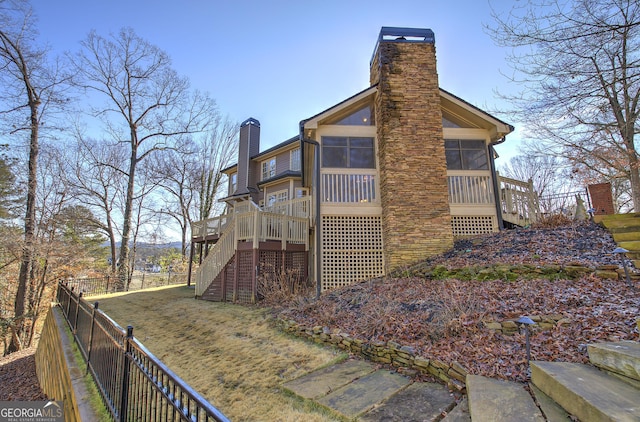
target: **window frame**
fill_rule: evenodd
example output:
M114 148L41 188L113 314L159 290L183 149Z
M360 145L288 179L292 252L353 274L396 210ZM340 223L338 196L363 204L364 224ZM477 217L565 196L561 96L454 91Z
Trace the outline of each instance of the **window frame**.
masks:
M342 136L332 135L330 136L322 136L321 149L322 156L321 163L321 168L363 169L376 170L376 145L374 137L366 136ZM326 161L328 156L326 153L329 148L344 148L345 150L346 162L344 166L326 165ZM352 153L359 150L362 151L366 150L371 152L370 162L372 166L353 166ZM352 141L356 141L359 140L365 140L370 141L371 147L352 146ZM331 139L337 140L342 139L346 140L346 145L327 145L327 142Z
M448 171L486 171L490 170L489 155L488 149L485 140L481 139L473 139L445 138L445 156L447 168ZM468 165L477 162L479 157L473 157L474 151L476 154L482 150L484 157L484 161L481 166L472 167ZM455 163L451 162L449 158L455 152L457 162ZM455 148L447 147L450 142L457 142L457 147ZM482 148L477 148L471 147L470 143L477 143L478 145L482 145ZM453 167L454 164L459 165L459 167ZM469 145L464 148L464 144Z
M300 171L301 169L301 150L299 147L290 151L290 170L295 171Z
M237 189L237 179L238 173L236 172L237 173L232 173L229 178L230 192L230 194L233 194Z
M272 158L265 160L261 162L261 177L262 175L261 181L269 179L276 176L277 162L276 157L272 157Z

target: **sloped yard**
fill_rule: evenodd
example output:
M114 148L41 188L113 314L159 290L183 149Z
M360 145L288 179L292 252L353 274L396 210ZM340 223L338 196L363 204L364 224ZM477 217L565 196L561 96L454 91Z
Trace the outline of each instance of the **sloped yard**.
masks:
M233 421L331 421L336 420L317 409L306 407L298 399L285 395L280 388L281 383L343 358L339 351L320 347L285 335L272 325L266 309L194 300L194 290L181 286L170 288L90 298L90 302L99 301L99 307L123 327L134 326L134 335L153 353Z
M608 232L595 224L587 222L566 224L559 227L507 231L476 239L457 242L453 251L416 266L399 271L397 277L364 282L327 293L317 302L310 301L279 309L278 316L308 327L320 326L339 331L366 342L394 341L400 344L413 347L418 355L450 363L457 360L469 373L520 381L526 380L525 333L518 333L512 320L524 316L531 316L540 323L534 326L531 338L531 360L587 361L586 344L599 341L640 340L636 321L640 316L640 284L636 281L636 290L630 289L623 280L602 278L594 275L596 268L615 269L621 262L611 252L616 246ZM504 323L513 327L515 332L507 334L489 328Z

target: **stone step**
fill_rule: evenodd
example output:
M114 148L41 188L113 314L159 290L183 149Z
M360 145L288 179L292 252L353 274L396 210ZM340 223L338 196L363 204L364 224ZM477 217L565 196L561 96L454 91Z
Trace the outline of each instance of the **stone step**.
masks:
M640 231L630 231L628 232L616 232L612 233L613 238L616 243L631 241L636 241L640 240Z
M473 422L526 422L530 421L541 422L545 421L544 417L534 402L530 394L525 390L524 385L518 383L499 380L476 375L468 375L466 379L467 395L470 416Z
M543 413L547 421L548 422L571 422L570 415L559 405L534 385L530 383L529 385L531 392Z
M440 421L443 414L454 415L447 422L470 422L468 411L464 413L464 404L456 406L455 398L450 393L447 388L440 384L435 383L415 382L414 383L394 394L373 407L370 411L358 418L358 422L422 421ZM454 407L459 410L455 412L450 412Z
M395 373L384 370L378 370L360 378L316 400L320 404L335 411L339 414L347 418L352 419L363 414L408 386L412 381L408 378Z
M640 421L640 390L639 390L592 366L577 363L561 362L551 362L533 361L531 365L531 378L534 385L560 405L569 413L578 418L581 422L622 421Z
M631 241L617 242L619 246L631 252L640 251L640 240L636 240L638 241Z
M361 360L347 360L347 361L318 370L299 378L288 382L283 385L286 389L297 395L307 399L318 399L362 377L375 371L375 368L368 362Z
M598 367L606 370L635 380L640 382L640 343L633 341L624 341L622 342L600 343L588 345L588 352L590 361Z
M626 229L637 227L640 228L640 214L636 213L630 214L619 214L604 216L595 216L594 221L601 224L612 231L616 231L620 229L623 231Z

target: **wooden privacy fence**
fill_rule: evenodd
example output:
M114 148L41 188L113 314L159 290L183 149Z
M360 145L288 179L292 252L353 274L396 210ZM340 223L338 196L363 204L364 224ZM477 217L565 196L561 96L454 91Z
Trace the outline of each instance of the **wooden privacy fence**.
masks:
M75 395L70 372L65 355L63 343L66 340L61 337L58 327L58 318L61 322L62 318L53 308L47 314L35 356L37 376L42 390L50 400L63 401L65 421L70 422L81 422L77 399Z
M227 418L175 374L133 337L133 327L129 326L126 331L98 308L98 303L90 304L66 285L60 283L57 294L58 303L74 335L75 340L86 363L86 369L94 379L104 402L114 421L191 421L211 421L228 422Z

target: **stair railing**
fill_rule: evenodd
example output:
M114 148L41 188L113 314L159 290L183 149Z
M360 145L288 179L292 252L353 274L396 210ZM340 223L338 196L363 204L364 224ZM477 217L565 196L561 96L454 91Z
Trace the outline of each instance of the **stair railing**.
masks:
M540 210L538 196L534 188L532 180L525 182L497 175L502 213L502 217L504 221L523 227L532 224L539 220L540 216Z

